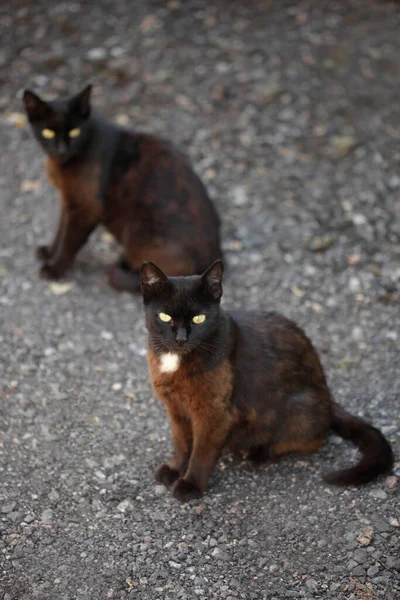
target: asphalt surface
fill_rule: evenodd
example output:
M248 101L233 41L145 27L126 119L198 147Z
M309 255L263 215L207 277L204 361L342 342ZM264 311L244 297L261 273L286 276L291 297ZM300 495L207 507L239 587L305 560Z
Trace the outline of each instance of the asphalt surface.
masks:
M210 599L279 600L293 598L392 600L400 598L400 501L399 497L400 395L400 100L400 4L368 0L230 1L162 1L32 2L20 1L0 5L0 146L0 366L2 395L0 409L0 596L3 600ZM145 358L146 337L140 299L115 292L107 286L106 269L119 250L104 232L96 232L60 288L37 279L34 249L52 238L59 204L43 173L41 153L21 117L21 92L26 86L44 94L73 93L90 81L95 84L95 106L117 122L172 137L190 156L216 202L224 221L223 236L227 262L224 306L277 309L296 320L315 341L337 400L381 429L392 442L397 458L395 473L361 489L333 489L321 482L321 473L356 460L355 448L332 436L318 453L309 458L290 457L258 470L224 456L202 501L182 506L152 480L155 467L172 451L166 412L151 391Z

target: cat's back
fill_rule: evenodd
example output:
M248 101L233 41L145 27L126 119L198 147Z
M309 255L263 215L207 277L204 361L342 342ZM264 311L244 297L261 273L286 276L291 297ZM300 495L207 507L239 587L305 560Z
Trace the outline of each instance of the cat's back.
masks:
M275 311L263 311L253 310L249 311L243 310L232 310L230 313L231 317L235 322L240 333L240 339L244 341L252 339L254 344L258 345L261 344L279 347L283 344L292 347L298 343L310 343L304 332L291 320L280 313Z
M124 187L126 196L127 189L131 191L131 200L135 200L135 204L146 205L148 209L170 212L175 202L176 216L184 213L186 209L190 208L195 216L196 208L209 211L219 224L217 214L200 179L195 172L189 158L172 142L156 135L124 129L118 129L110 171L110 194L118 194L119 187ZM197 217L201 217L200 212Z
M251 395L255 398L269 390L282 390L304 386L310 384L325 383L323 371L317 354L311 342L303 331L292 321L277 312L239 311L232 311L231 316L236 326L236 341L233 359L236 377L238 395Z
M240 310L229 312L236 325L237 331L237 340L236 344L239 355L258 356L258 361L275 362L288 357L301 357L307 352L316 353L311 342L302 329L284 315L274 311L245 311Z
M151 260L172 274L181 275L203 272L211 262L221 257L220 238L220 219L200 179L195 172L189 159L171 142L150 134L121 130L109 170L110 174L105 203L105 223L116 238L123 241L131 266L138 270L144 260Z

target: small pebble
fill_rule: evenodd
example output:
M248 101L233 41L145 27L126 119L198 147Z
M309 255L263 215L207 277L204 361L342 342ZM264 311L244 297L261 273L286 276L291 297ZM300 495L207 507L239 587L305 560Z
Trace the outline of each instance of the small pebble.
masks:
M349 282L349 288L351 292L358 292L360 289L361 285L360 280L356 277L350 277Z
M34 516L30 514L28 514L24 517L24 521L28 524L29 524L35 520Z
M2 513L7 514L13 511L16 506L16 502L12 502L8 504L2 506L2 510L1 508Z
M122 513L129 512L134 510L134 506L132 502L129 498L128 498L124 500L117 505L117 510Z
M48 494L48 498L53 501L58 501L60 497L60 496L56 490L52 489L50 493Z
M233 200L233 204L238 207L244 206L244 205L248 203L248 197L244 188L240 186L237 187L232 190Z
M100 335L103 339L108 340L109 340L113 339L114 335L111 332L103 330L104 331L101 331Z
M388 495L387 494L384 490L376 489L378 490L371 490L369 493L370 496L374 498L383 500L387 499Z
M368 576L373 577L375 577L380 571L379 567L377 566L371 566L368 570L367 572Z
M279 570L279 566L274 564L273 564L269 566L269 569L270 573L273 573L278 571Z
M363 564L368 558L368 553L366 549L358 548L353 554L352 556L353 560L357 562L357 564Z
M369 526L365 526L362 530L362 533L356 538L357 542L363 546L367 546L373 541L374 537L374 531L372 527L368 525Z
M219 548L215 548L212 553L212 556L218 560L227 561L229 560L229 555L223 551Z
M42 524L48 525L52 523L53 519L53 510L51 509L47 509L43 511L41 515L41 520Z
M352 218L355 225L364 225L366 222L367 224L367 218L362 214L361 214L357 213L359 214L354 214Z
M388 178L387 183L388 187L392 190L396 190L400 188L400 177L396 175L393 175Z
M306 581L306 586L309 590L314 592L318 590L318 584L314 579L310 578L309 577Z
M92 49L87 52L87 57L90 61L95 63L98 62L102 62L106 59L107 55L107 51L106 49L101 47L97 47Z

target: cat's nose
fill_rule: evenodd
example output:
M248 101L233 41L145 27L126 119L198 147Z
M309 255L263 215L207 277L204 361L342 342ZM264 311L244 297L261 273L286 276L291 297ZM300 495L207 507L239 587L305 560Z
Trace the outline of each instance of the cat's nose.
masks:
M185 328L178 328L178 330L175 338L177 343L181 345L185 344L187 341L187 332Z
M62 140L58 140L57 145L57 152L61 155L66 154L68 150L67 144Z

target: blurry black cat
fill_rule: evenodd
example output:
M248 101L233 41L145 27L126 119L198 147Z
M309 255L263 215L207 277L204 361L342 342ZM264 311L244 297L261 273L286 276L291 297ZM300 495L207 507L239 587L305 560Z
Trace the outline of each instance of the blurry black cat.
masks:
M361 460L356 466L328 474L324 480L334 484L363 484L391 468L393 459L391 447L380 432L359 418L349 414L332 399L318 355L303 331L282 315L271 312L227 312L221 308L223 264L217 260L202 276L168 277L152 263L145 263L141 271L144 306L149 337L148 360L153 387L156 393L166 405L171 425L175 454L171 461L158 469L156 479L167 485L174 484L173 495L183 502L199 496L207 487L209 478L224 447L240 455L244 453L255 462L262 462L290 452L312 453L321 446L330 429L346 439L353 441L361 451Z
M98 224L103 224L123 246L123 255L109 273L110 284L119 290L140 291L140 268L144 260L155 260L170 275L201 273L211 261L221 257L219 232L220 221L202 183L193 170L189 161L172 143L152 135L125 130L92 113L90 102L91 86L75 96L46 102L29 90L24 92L24 104L35 136L47 156L46 165L47 175L61 195L61 213L59 225L53 243L37 248L37 257L43 263L39 273L42 278L57 279L63 276L81 247Z

